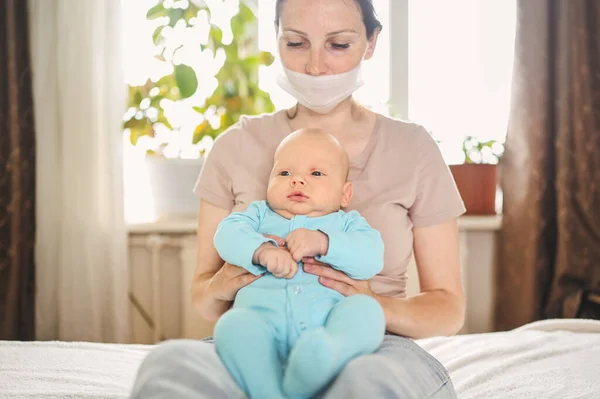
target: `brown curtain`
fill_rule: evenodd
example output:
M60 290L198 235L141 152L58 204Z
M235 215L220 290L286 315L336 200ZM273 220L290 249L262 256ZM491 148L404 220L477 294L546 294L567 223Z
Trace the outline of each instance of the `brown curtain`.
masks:
M22 0L3 0L0 4L0 340L34 340L34 249L35 225L35 139L28 37L27 2Z
M515 61L510 119L505 152L501 167L501 183L504 194L504 214L497 274L495 317L497 330L506 330L537 320L551 318L581 317L586 298L594 298L593 290L600 288L600 0L519 0ZM600 313L585 316L600 318Z

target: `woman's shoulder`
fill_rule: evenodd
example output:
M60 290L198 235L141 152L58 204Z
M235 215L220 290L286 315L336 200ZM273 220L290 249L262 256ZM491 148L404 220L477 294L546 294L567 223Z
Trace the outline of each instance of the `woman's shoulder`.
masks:
M248 140L253 141L257 140L261 142L276 139L279 135L275 133L286 129L285 110L275 111L275 112L256 115L242 115L239 119L216 138L214 142L213 146L226 147L239 146Z
M426 128L421 124L379 114L380 134L383 148L399 148L403 149L407 152L423 155L429 154L433 152L437 153L439 149L437 142Z
M419 143L424 138L430 136L429 133L423 125L405 120L381 114L378 114L380 128L386 138L390 140L401 140L404 142L407 140L411 140Z

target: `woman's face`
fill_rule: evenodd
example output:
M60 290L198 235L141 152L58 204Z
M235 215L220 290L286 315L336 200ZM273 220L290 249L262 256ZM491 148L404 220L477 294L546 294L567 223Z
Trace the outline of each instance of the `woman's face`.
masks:
M281 61L286 68L296 72L317 76L343 73L352 70L364 59L368 59L372 56L375 46L378 32L374 33L371 40L367 40L366 31L359 5L353 0L286 0L282 6L277 37Z

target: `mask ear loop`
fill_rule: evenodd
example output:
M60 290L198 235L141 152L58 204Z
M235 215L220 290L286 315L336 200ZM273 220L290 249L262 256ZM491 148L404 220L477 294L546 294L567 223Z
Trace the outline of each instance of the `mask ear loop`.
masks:
M285 67L283 64L282 58L280 52L279 46L277 43L276 49L273 55L274 57L274 62L278 62L278 68L279 68L276 79L277 79L281 76L285 76ZM299 110L299 102L297 99L293 109L293 113L290 113L290 109L285 109L286 116L291 120L295 118L298 114Z

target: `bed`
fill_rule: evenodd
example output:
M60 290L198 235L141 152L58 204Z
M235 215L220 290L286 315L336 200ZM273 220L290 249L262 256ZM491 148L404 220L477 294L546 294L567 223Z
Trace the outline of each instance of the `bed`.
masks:
M460 399L562 398L567 399L600 398L600 321L563 319L542 321L526 325L514 331L432 338L417 341L420 345L438 358L449 369ZM57 398L127 398L137 368L152 346L64 342L18 342L0 341L0 399Z

